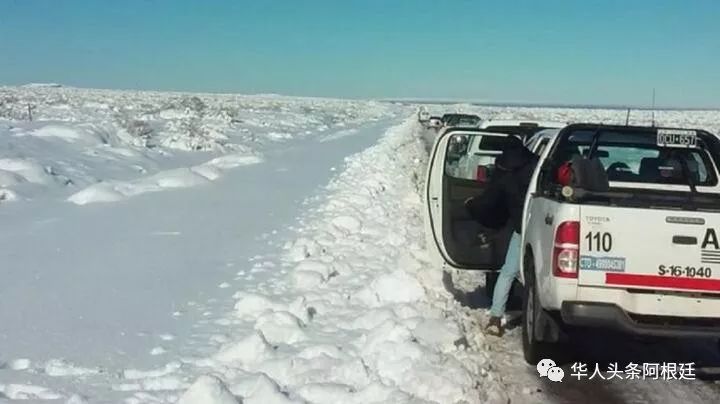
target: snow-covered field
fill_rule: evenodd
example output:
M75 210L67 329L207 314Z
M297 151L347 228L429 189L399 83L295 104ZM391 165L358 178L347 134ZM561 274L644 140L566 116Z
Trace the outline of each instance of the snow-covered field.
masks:
M279 143L311 137L329 138L347 133L345 128L387 117L389 113L387 106L377 103L322 99L304 99L270 95L254 96L139 92L29 86L25 87L0 87L0 149L3 153L0 163L0 200L27 199L49 191L66 197L78 204L113 201L166 188L185 187L216 180L226 169L262 161L262 151Z
M284 97L106 91L36 86L0 89L0 236L0 402L135 403L437 403L578 402L600 387L570 385L565 391L540 379L522 361L517 328L502 341L484 337L477 327L486 318L483 305L464 306L449 293L442 272L428 264L422 224L422 189L427 153L413 108L385 103ZM460 108L488 117L625 122L624 111L434 106L435 113ZM708 384L667 384L611 388L613 393L597 396L611 401L687 398L688 402L706 401L718 395ZM703 127L717 131L719 112L659 111L659 124ZM460 295L478 286L478 277L454 273L451 278ZM27 106L32 106L33 121L28 123Z

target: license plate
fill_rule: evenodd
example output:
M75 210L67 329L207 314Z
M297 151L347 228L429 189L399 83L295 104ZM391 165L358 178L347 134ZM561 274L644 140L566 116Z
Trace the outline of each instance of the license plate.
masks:
M697 133L693 130L657 129L657 145L661 147L676 148L693 148L697 146Z

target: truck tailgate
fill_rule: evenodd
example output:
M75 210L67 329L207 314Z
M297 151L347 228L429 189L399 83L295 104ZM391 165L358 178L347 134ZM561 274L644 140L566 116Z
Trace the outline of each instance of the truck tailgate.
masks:
M578 281L580 285L636 289L666 290L709 293L720 293L720 214L716 213L669 210L628 208L601 206L582 206L580 222L579 270Z

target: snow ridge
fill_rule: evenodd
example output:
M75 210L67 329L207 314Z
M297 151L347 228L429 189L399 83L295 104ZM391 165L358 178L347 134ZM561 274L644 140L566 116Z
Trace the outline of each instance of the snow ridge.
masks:
M355 126L393 116L398 108L389 104L370 101L361 101L225 94L202 94L82 89L41 84L19 87L0 87L0 150L4 153L0 162L0 202L32 200L53 193L63 199L91 187L76 199L82 203L123 199L136 194L138 189L148 189L142 178L157 174L161 177L182 175L182 182L200 183L206 181L189 172L189 168L208 156L259 155L284 143L302 139L323 138L335 139L354 134ZM180 173L161 173L173 168L181 168ZM131 180L133 191L125 186ZM208 169L198 174L204 178ZM154 190L165 187L149 185ZM210 170L213 177L217 171Z
M465 338L452 315L454 302L442 288L439 272L428 265L425 253L419 191L426 162L426 154L415 123L411 119L391 129L377 145L346 160L346 169L329 184L327 202L303 218L299 238L288 245L276 278L266 282L274 285L274 295L239 292L234 315L254 329L225 347L211 359L198 362L201 372L218 376L242 402L287 403L471 403L508 401L497 382L484 370L486 359L483 353L468 351ZM198 379L191 394L198 394L197 387L211 379ZM212 389L220 391L214 381Z
M187 168L180 168L162 171L150 176L130 181L104 181L90 186L70 196L67 200L78 205L99 202L113 202L144 193L161 191L165 189L190 187L217 180L222 175L222 171L245 165L257 164L263 161L261 157L250 154L238 153L215 158L205 163Z

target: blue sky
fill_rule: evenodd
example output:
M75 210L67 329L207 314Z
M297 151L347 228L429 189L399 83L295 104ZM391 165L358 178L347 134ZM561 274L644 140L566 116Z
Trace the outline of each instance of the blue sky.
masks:
M560 103L627 104L648 104L655 86L659 105L720 108L720 0L635 0L449 1L411 0L259 0L251 1L211 0L0 0L0 83L53 82L86 87L258 93L351 97L412 97Z

